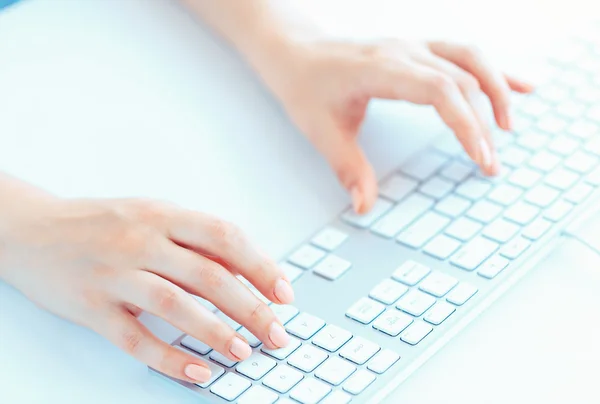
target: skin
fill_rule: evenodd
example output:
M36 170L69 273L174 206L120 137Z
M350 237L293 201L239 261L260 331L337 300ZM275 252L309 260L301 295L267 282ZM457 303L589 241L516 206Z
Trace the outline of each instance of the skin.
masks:
M41 307L99 333L137 359L170 376L191 382L205 382L211 375L205 363L162 342L138 321L137 316L144 310L161 317L234 361L246 359L252 352L245 339L194 300L190 293L207 299L273 349L287 345L289 338L269 307L259 299L236 277L240 274L272 302L289 305L295 297L289 281L273 261L252 244L240 229L215 217L155 201L133 200L60 199L0 172L0 277ZM290 118L324 156L350 195L357 213L369 211L378 193L375 173L356 141L371 98L403 100L418 104L432 105L458 138L469 155L488 176L498 172L499 165L481 107L485 96L491 101L498 126L509 131L511 124L509 91L530 92L530 85L502 74L487 63L479 51L464 45L440 42L413 42L396 39L367 43L337 41L327 38L276 3L260 0L180 0L235 47L284 107Z

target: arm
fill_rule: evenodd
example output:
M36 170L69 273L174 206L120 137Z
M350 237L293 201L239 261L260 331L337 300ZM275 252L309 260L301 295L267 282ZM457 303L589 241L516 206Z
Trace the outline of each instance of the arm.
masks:
M357 139L370 100L374 98L397 99L425 105L432 105L448 127L452 129L467 153L487 175L495 175L500 169L485 112L485 96L490 100L498 126L505 131L512 128L510 112L510 91L531 92L532 86L503 74L488 64L479 51L467 46L442 42L416 42L397 39L364 43L331 40L320 35L317 30L285 9L285 4L267 0L180 0L238 49L276 97L281 101L291 119L326 158L343 186L351 194L355 210L360 213L368 211L377 198L377 181L373 170L359 146Z

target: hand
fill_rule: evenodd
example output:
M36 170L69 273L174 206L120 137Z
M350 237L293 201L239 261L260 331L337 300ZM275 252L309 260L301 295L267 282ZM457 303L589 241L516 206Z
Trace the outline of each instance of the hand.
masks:
M391 40L368 44L341 42L325 42L317 40L296 41L288 39L278 51L255 65L266 83L283 104L292 120L326 158L342 184L351 194L355 210L363 214L371 208L377 197L377 181L373 170L356 140L370 100L376 98L404 100L414 103L432 105L444 121L454 132L468 154L488 176L498 173L499 165L487 123L484 105L484 93L491 102L497 124L504 130L511 130L510 103L510 90L524 93L532 91L532 86L496 71L474 48L444 42L414 42Z
M269 307L255 296L234 274L240 273L271 301L286 304L292 302L294 295L289 282L276 264L256 249L236 227L213 217L151 201L131 200L54 200L32 209L12 214L10 218L0 222L0 276L40 306L67 319L90 328L108 339L128 353L157 370L173 377L191 382L204 382L210 378L210 372L205 363L162 342L138 321L137 317L142 309L163 318L181 330L206 343L218 352L235 361L245 360L252 352L245 339L197 302L188 292L209 300L227 315L244 326L272 349L285 346L290 338Z

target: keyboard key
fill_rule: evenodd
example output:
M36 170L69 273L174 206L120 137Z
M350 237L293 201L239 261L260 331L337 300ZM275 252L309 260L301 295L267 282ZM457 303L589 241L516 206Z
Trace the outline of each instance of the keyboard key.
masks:
M401 334L400 339L405 342L411 345L416 345L426 337L433 329L430 325L422 321L416 320Z
M579 175L571 171L567 170L563 168L559 168L548 175L544 180L546 184L556 189L563 191L568 189L574 185L579 179Z
M385 279L372 289L369 295L369 297L387 305L392 304L408 291L408 287L402 284L391 279Z
M297 370L285 364L278 364L275 369L268 374L263 381L263 384L282 394L286 393L294 386L303 379L303 374Z
M228 401L233 401L245 391L251 387L251 382L244 378L234 373L227 373L215 383L213 385L210 389L212 393Z
M491 185L489 182L485 181L473 177L468 179L457 187L455 191L456 194L470 200L475 201L481 198L491 189Z
M590 154L584 152L578 151L565 160L565 167L575 172L580 174L584 174L592 170L598 163L598 158Z
M562 156L566 156L570 155L574 152L579 148L579 142L571 138L564 135L560 135L553 138L551 142L548 146L548 150L554 153Z
M376 377L373 373L360 369L351 376L343 385L343 389L353 395L357 395L364 391L369 385L375 381Z
M279 396L275 393L261 386L256 385L253 386L245 393L238 399L237 404L272 404L278 400Z
M511 259L515 259L519 257L522 253L530 247L531 242L523 238L519 237L503 247L500 251L500 255L506 258Z
M482 237L477 237L468 243L454 256L452 258L450 263L458 267L470 271L474 270L476 268L496 250L499 246L498 244Z
M482 200L477 202L467 211L466 216L472 219L480 222L485 224L490 222L500 215L503 209L502 206L496 204L485 200Z
M296 266L286 262L282 262L282 263L277 264L287 277L292 283L300 277L304 272L303 270L297 267Z
M597 123L600 123L600 108L596 105L592 106L588 111L587 110L586 117L593 121ZM598 133L598 130L595 132Z
M297 349L301 346L301 342L295 338L290 338L289 344L285 347L271 350L263 346L261 349L261 351L277 359L282 360L286 358Z
M432 295L436 297L441 297L448 293L458 282L458 280L451 276L439 271L434 271L426 277L424 281L421 282L419 289Z
M536 124L537 128L544 132L551 134L560 134L565 130L568 125L568 121L564 119L554 115L546 115L540 119Z
M238 362L236 361L231 360L220 353L214 350L210 353L209 358L218 363L228 368L235 366Z
M444 235L439 235L427 244L423 250L423 252L429 255L439 259L444 260L453 254L461 245L461 243L455 239L449 237Z
M314 269L314 273L319 275L327 279L331 280L335 280L345 273L351 267L351 263L335 255L329 255L324 259L318 263Z
M437 152L450 157L456 156L465 153L463 148L455 136L441 136L436 139L433 143L433 147Z
M181 345L198 353L199 354L206 355L213 349L206 344L188 335L184 337L181 341Z
M544 147L549 140L548 135L544 134L534 131L530 132L527 132L517 137L516 141L519 146L530 151L534 152Z
M434 212L428 212L399 234L396 241L413 248L419 248L441 231L450 223L451 220Z
M588 139L597 134L598 132L598 126L592 122L586 121L576 121L567 129L567 133L575 138L582 139Z
M345 315L363 324L367 324L371 322L385 310L385 306L380 303L373 300L369 298L362 298L350 307Z
M313 339L312 338L312 343L330 352L335 352L348 341L352 338L352 334L348 331L341 328L337 326L329 324L319 331Z
M534 241L542 237L551 228L552 224L550 221L541 218L537 218L524 229L522 236L530 240Z
M374 233L381 236L390 238L396 235L424 213L429 210L433 204L433 200L420 194L412 194L399 203L384 216L373 225L371 229Z
M307 269L311 268L318 262L325 257L326 253L322 250L318 248L308 245L304 245L297 250L290 256L288 257L288 261L293 264L301 268Z
M311 372L329 357L324 351L310 345L303 345L291 355L288 359L288 364L307 373Z
M207 388L226 372L221 366L220 366L212 362L207 361L203 360L202 362L207 365L211 373L211 378L207 381L203 383L194 383L198 386L204 389ZM191 354L194 356L198 356L186 349L176 346L175 348L179 349L187 354Z
M367 214L361 215L354 212L352 208L348 209L342 216L343 220L352 225L359 228L365 228L369 227L392 207L392 203L384 199L378 198L375 203L372 209Z
M397 202L403 199L407 196L411 194L417 188L419 183L415 180L400 174L395 174L392 176L381 185L379 193L383 196L393 201Z
M448 158L440 153L428 152L418 154L418 155L410 159L407 163L402 166L401 171L407 175L421 181L426 180L439 170L444 165L448 162Z
M376 321L373 324L373 328L374 328L384 333L394 337L400 334L406 327L412 323L413 318L407 314L395 309L388 309L385 313L378 317Z
M362 365L380 350L380 347L376 344L361 337L354 337L345 345L343 347L340 352L340 356L353 362L359 365Z
M558 166L561 162L561 158L554 154L544 150L541 150L534 155L529 162L529 166L535 169L544 173L550 172Z
M521 189L511 185L505 184L499 184L488 194L487 198L494 202L504 206L508 206L513 204L517 200L520 198L523 192Z
M290 397L303 404L315 404L322 400L332 389L325 383L317 380L311 377L307 377L291 390Z
M560 192L556 190L545 185L538 185L529 191L525 196L525 201L542 208L548 207L550 205L560 196Z
M335 386L339 385L353 373L356 371L356 367L346 360L336 357L331 357L322 364L315 372L316 377L329 383Z
M515 146L509 146L504 149L498 153L501 162L506 165L510 167L519 167L523 165L530 157L531 153L519 147Z
M593 186L583 183L579 183L566 193L564 197L566 201L576 204L582 203L594 190Z
M571 100L566 100L557 106L556 111L558 114L566 118L575 119L580 118L583 114L585 112L586 106L582 103Z
M416 317L420 316L435 303L436 299L432 296L417 290L411 290L401 298L398 302L396 306L399 309Z
M276 362L274 360L267 357L255 351L251 355L249 358L241 362L236 368L237 372L241 373L249 378L254 380L258 380L265 375L276 366Z
M435 304L432 308L428 310L423 319L427 322L434 325L438 325L445 321L449 316L455 312L456 309L454 305L441 301Z
M430 268L426 266L411 260L408 260L395 270L392 276L394 279L405 284L409 286L414 286L424 278L431 270Z
M389 349L383 349L376 355L371 359L367 365L368 369L378 374L382 374L385 372L400 359L399 355L393 351Z
M585 181L589 184L597 187L600 186L600 167L599 167L595 169L585 177Z
M542 175L537 172L527 168L517 168L509 177L507 181L514 185L526 189L530 188L534 185L541 179Z
M347 240L348 236L347 234L339 230L332 227L327 227L319 232L311 241L311 243L327 251L332 251L339 247L343 242Z
M269 306L273 312L280 322L284 325L297 315L299 311L297 308L291 305L285 305L273 304Z
M460 282L448 295L446 300L452 304L460 306L467 302L470 298L476 294L478 290L475 286L469 283L465 282Z
M473 166L459 161L453 161L442 168L439 175L455 183L459 183L465 180L473 171Z
M499 243L505 243L514 237L520 230L520 226L507 221L503 219L498 219L485 228L483 235L488 238Z
M288 332L302 339L306 340L310 338L324 326L325 322L321 319L307 313L301 313L287 323L286 328Z
M543 217L553 222L557 222L563 219L567 215L569 214L574 207L574 205L568 202L561 200L556 202L545 211Z
M240 335L244 337L252 348L254 348L258 347L261 343L261 341L248 330L244 327L238 331Z
M596 156L600 156L600 137L595 137L588 141L585 145L585 151L586 151Z
M478 233L482 229L482 225L470 219L463 217L457 219L446 229L445 234L461 241L468 241Z
M336 390L327 396L325 398L320 404L347 404L351 402L352 397L348 394L340 390Z
M549 105L538 98L531 97L526 101L524 101L520 108L520 112L524 114L533 118L538 118L545 114L550 109L550 105Z
M525 225L531 222L539 213L540 209L534 206L524 202L518 202L506 210L504 217L511 221L521 225Z
M423 194L435 199L440 199L450 193L454 187L454 183L453 182L438 176L429 179L429 180L422 184L419 190Z
M542 100L552 103L558 103L566 99L569 94L569 90L562 86L554 84L550 84L548 85L544 85L537 89L536 90L536 95Z
M449 195L437 204L434 208L436 211L452 218L455 218L461 215L471 206L471 202L463 198L453 195Z

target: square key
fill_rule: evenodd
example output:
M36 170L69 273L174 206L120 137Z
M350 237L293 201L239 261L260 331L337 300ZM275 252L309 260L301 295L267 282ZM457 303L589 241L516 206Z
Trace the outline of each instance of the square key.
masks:
M234 373L228 373L218 380L210 389L212 393L228 401L233 401L245 391L251 387L252 383L248 380Z
M315 316L313 316L307 313L301 313L291 320L286 326L287 331L292 334L302 339L306 340L310 338L325 325L325 322L321 319Z
M290 338L290 341L286 347L275 349L269 349L264 346L261 349L261 351L277 359L282 360L286 358L297 349L301 346L301 342L295 338Z
M319 331L312 339L312 343L330 352L335 352L343 345L352 338L352 334L348 331L337 326L330 324Z
M331 254L324 259L316 265L314 269L314 273L319 275L329 280L335 280L345 273L351 266L350 262L339 257L335 255Z
M372 327L386 334L394 337L398 335L408 326L412 323L413 319L414 318L407 314L395 309L388 309L387 311L377 318Z
M389 349L383 349L378 353L368 362L367 367L370 370L378 374L382 374L386 371L400 359L400 356L395 352Z
M369 298L362 298L355 303L347 310L346 315L347 316L363 324L368 324L374 320L375 318L385 310L385 306L380 303L373 300Z
M299 382L304 378L303 374L299 371L285 364L280 364L263 379L263 384L282 394L286 393Z
M368 360L380 350L380 346L372 342L361 337L354 337L345 345L344 345L339 354L340 356L353 362L360 365L364 364Z
M245 393L238 399L237 404L272 404L278 400L279 396L272 391L261 386L256 385L253 386Z
M404 294L408 291L408 287L402 284L391 279L385 279L373 288L368 296L384 304L388 305L393 303L396 301Z
M403 332L400 337L401 340L411 345L416 345L426 337L433 329L433 327L426 323L417 319L416 321Z
M435 271L428 275L421 283L419 289L432 295L437 297L441 297L448 293L458 282L456 278L439 271Z
M457 241L457 240L444 235L439 235L431 241L424 247L423 252L437 259L444 260L451 256L461 245L461 242Z
M327 384L311 377L307 377L299 383L290 393L290 397L299 402L305 404L315 404L319 402L331 391L331 387Z
M473 296L477 293L478 289L473 285L469 283L465 282L461 282L450 292L446 299L449 302L455 305L460 306L464 304Z
M297 250L291 255L288 257L288 261L293 264L301 268L305 269L309 269L311 268L322 259L324 258L326 254L325 251L310 245L304 245Z
M416 317L420 316L435 303L436 299L432 296L423 292L416 290L411 290L405 295L400 299L396 306L399 309Z
M369 385L375 381L376 377L373 373L360 369L352 375L353 376L344 383L343 388L344 390L352 394L357 395L363 392Z
M327 353L311 345L303 345L291 355L288 359L288 364L296 368L308 373L312 372L313 370L328 358Z
M408 260L395 270L392 276L394 279L406 285L410 286L414 286L424 278L431 270L430 268L424 265L414 261Z
M312 238L311 243L327 251L333 251L346 241L349 235L341 231L332 227L327 227L320 231L317 235Z
M257 351L254 351L249 358L239 363L236 369L237 372L244 375L253 380L259 380L266 374L276 366L276 362L272 359L266 356L261 354Z
M353 373L356 371L356 366L352 365L350 362L338 357L331 357L318 367L314 374L316 377L327 382L335 386L339 385Z
M439 301L430 309L424 315L423 319L427 322L434 325L438 325L445 321L449 316L455 312L456 307L448 303L441 301Z

